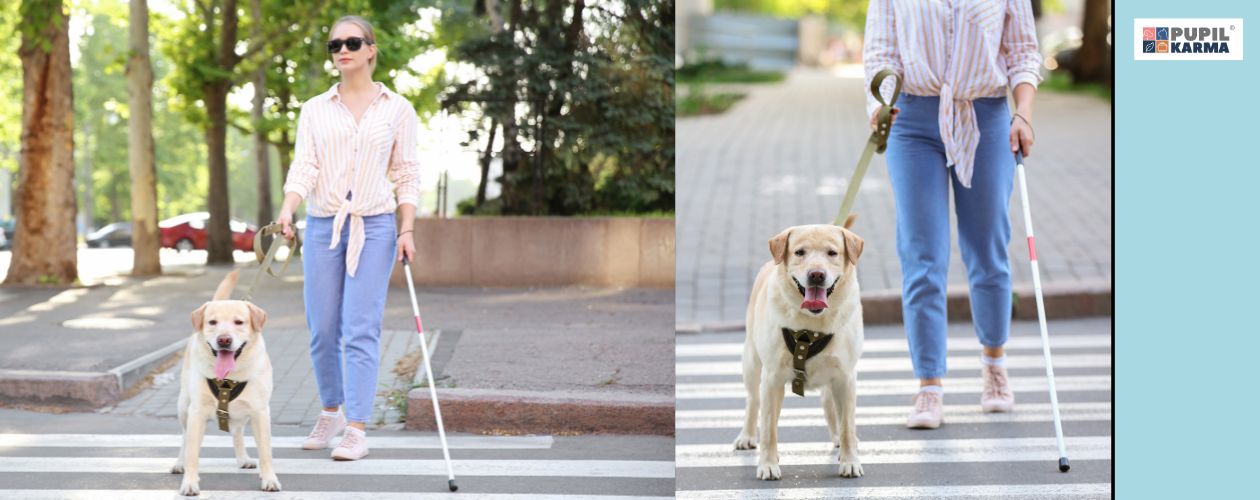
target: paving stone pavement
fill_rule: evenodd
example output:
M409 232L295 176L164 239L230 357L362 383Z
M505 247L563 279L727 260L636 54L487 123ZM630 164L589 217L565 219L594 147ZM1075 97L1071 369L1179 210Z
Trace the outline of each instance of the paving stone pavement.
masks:
M309 353L309 334L307 330L280 329L266 331L267 350L273 364L274 386L271 402L272 420L277 425L313 425L322 407L318 394ZM381 363L378 375L378 392L373 405L373 416L369 425L401 422L403 415L387 404L386 394L390 389L403 388L409 381L397 380L393 370L399 359L411 351L419 349L419 340L415 331L385 329L381 336ZM153 417L176 417L181 360L168 369L154 375L154 381L150 387L102 412L114 414Z
M783 83L756 87L741 102L722 115L677 120L677 253L676 324L709 324L742 322L749 291L757 269L769 259L766 241L787 226L830 222L838 209L852 171L869 133L861 76L850 69L831 72L817 69L794 69ZM1111 111L1108 102L1086 95L1040 92L1035 103L1036 144L1026 163L1042 283L1059 286L1086 285L1110 287L1112 238ZM869 167L853 211L860 214L854 228L866 241L858 277L864 291L900 291L901 275L895 247L895 209L883 155L877 155ZM1011 201L1012 235L1010 250L1014 286L1032 286L1018 189ZM950 289L966 289L966 278L954 237L949 280Z

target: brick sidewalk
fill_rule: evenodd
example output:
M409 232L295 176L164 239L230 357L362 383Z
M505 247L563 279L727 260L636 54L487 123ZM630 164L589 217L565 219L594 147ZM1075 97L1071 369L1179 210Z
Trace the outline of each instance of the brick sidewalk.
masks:
M830 222L838 208L854 165L869 134L861 79L841 78L820 70L797 69L783 83L757 88L725 115L677 120L677 213L678 231L676 324L742 323L748 294L757 269L769 259L766 240L789 225ZM1111 279L1111 113L1107 102L1088 96L1042 92L1037 97L1035 115L1039 140L1026 166L1043 283L1049 288L1108 287ZM895 248L895 207L883 158L881 154L872 161L853 210L860 214L855 229L867 241L858 274L864 293L899 293L901 276ZM1018 193L1012 199L1012 272L1015 287L1031 286ZM949 280L950 289L965 289L967 279L954 241Z

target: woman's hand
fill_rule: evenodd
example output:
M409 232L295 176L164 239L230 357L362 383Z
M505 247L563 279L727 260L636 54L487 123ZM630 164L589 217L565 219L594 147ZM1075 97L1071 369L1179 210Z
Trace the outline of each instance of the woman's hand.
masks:
M399 262L405 262L410 263L415 252L414 243L414 235L412 230L407 230L400 234L397 239L397 252Z
M286 192L279 212L279 216L275 222L281 225L282 229L282 235L289 240L293 240L296 235L293 223L293 218L295 210L302 200L301 196L294 192Z
M1026 157L1031 156L1031 149L1034 142L1034 136L1030 118L1017 112L1012 118L1009 141L1012 153L1018 151L1022 151L1022 155Z
M276 222L280 224L282 228L282 233L285 238L289 240L294 240L295 234L293 223L293 213L289 210L282 208L276 221Z
M875 131L877 128L877 122L879 114L882 110L883 106L881 104L881 107L877 108L872 114L870 118L870 126L872 131ZM891 111L891 116L890 127L894 124L897 118L897 114L899 113L899 108L894 107Z

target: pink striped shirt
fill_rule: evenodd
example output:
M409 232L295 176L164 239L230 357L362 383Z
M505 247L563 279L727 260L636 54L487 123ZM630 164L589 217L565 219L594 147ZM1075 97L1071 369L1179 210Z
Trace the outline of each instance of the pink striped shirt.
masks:
M337 85L305 102L300 110L294 158L283 191L296 193L308 202L307 214L320 217L335 216L330 250L340 243L343 224L349 219L350 233L346 255L347 273L354 276L365 239L363 217L394 212L399 204L407 203L418 206L420 192L417 153L418 118L411 103L378 82L379 91L357 124L352 113L341 101Z
M1036 86L1041 80L1039 69L1041 61L1030 0L871 0L867 12L864 53L864 63L867 87L880 69L891 69L904 79L902 91L911 95L940 96L939 126L948 164L953 166L962 185L969 187L980 134L972 102L976 98L1005 96L1006 89L1026 82ZM873 96L867 95L867 117L880 106ZM893 87L890 80L885 82L883 92L887 96Z

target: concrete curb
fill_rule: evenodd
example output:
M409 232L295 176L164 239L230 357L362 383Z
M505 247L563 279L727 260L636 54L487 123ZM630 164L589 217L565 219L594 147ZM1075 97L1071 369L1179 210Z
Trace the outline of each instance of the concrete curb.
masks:
M627 394L592 392L530 391L482 389L438 389L437 391L446 432L559 434L565 432L590 433L674 435L674 399L673 395ZM408 410L406 430L436 431L436 426L428 388L417 388L408 392Z
M157 350L104 372L90 372L0 369L0 401L61 405L79 408L99 408L116 402L119 397L141 380L153 369L174 355L186 345L188 339L182 339Z
M1109 316L1113 313L1113 296L1110 282L1096 283L1078 283L1064 286L1044 285L1042 290L1047 320L1084 317ZM864 292L862 296L863 316L865 324L897 324L902 322L901 290L878 290ZM1013 319L1021 321L1037 320L1035 292L1032 285L1017 285L1012 289L1015 296L1012 306ZM947 314L950 322L966 322L971 320L970 303L967 289L950 288L947 292ZM691 323L676 324L676 333L697 333L743 331L744 321L735 322Z

